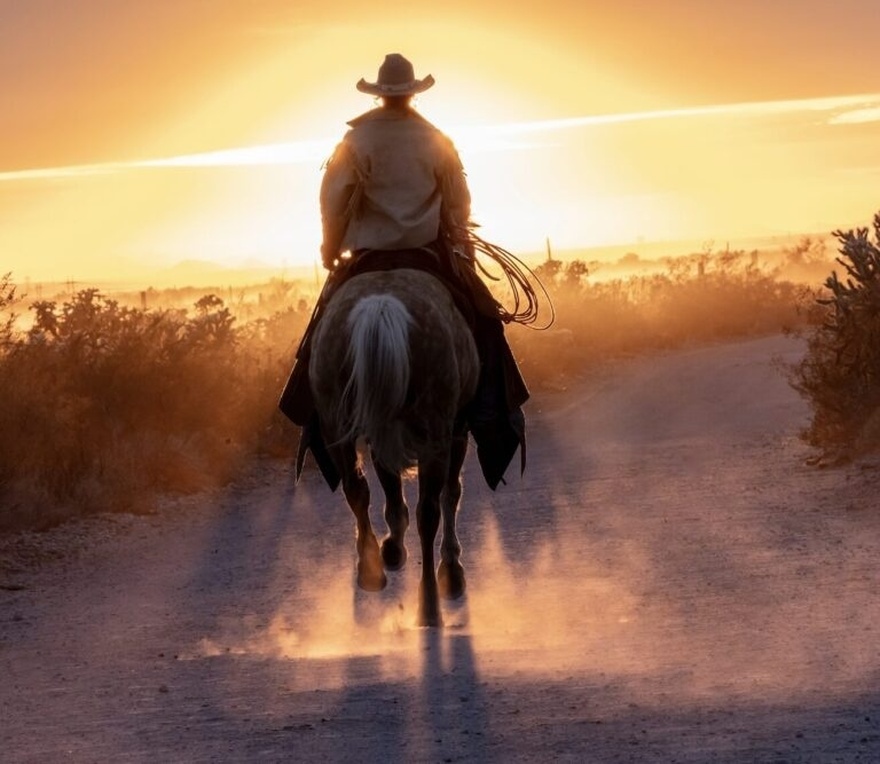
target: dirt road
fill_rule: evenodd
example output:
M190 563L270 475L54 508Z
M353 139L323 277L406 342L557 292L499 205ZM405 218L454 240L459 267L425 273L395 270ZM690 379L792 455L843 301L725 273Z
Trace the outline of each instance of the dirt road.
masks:
M529 467L493 494L483 485L470 455L460 527L470 587L466 602L445 610L445 630L412 629L419 564L414 535L409 564L379 596L354 591L353 522L345 506L311 473L297 487L279 464L261 464L243 484L216 495L170 502L159 515L95 520L0 547L0 761L9 762L555 761L840 762L880 760L880 506L880 468L873 464L821 470L804 464L810 452L796 439L808 410L778 372L774 359L793 360L802 350L796 340L774 337L623 362L586 385L529 402Z

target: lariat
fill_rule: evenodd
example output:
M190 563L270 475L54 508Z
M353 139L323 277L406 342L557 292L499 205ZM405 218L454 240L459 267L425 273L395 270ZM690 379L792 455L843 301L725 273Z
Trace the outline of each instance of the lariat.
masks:
M485 240L474 231L472 225L458 231L466 241L468 250L472 249L475 255L479 253L493 261L499 266L503 275L497 276L487 270L477 257L473 258L476 266L485 277L496 282L506 279L513 304L510 309L498 303L499 316L504 323L518 323L540 331L548 329L555 322L555 308L544 284L534 271L519 258L504 248ZM549 319L544 325L535 326L541 313L545 301L550 313Z

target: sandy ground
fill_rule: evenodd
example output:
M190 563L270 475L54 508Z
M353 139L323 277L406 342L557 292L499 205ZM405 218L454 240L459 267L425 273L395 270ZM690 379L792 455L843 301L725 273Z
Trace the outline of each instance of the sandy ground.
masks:
M152 517L111 516L0 544L0 757L3 762L559 761L816 762L880 761L880 514L877 503L880 469L875 462L824 470L805 464L811 452L796 438L809 412L778 371L778 360L795 360L803 348L796 340L773 337L628 361L577 388L530 401L529 469L492 494L469 455L460 528L470 586L466 601L445 609L445 629L413 629L419 563L415 536L410 535L411 562L380 595L355 591L353 522L339 495L331 494L313 472L295 487L285 464L263 463L236 487L213 495L174 500Z

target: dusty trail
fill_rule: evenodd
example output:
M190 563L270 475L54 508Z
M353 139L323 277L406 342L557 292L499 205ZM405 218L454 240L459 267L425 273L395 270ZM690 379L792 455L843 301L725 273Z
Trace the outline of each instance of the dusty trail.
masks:
M880 604L876 593L880 563L879 471L875 465L824 470L804 466L808 451L796 438L808 411L777 371L773 358L796 359L802 348L795 340L774 337L626 362L587 386L530 403L529 469L493 495L482 483L470 456L460 527L470 587L466 603L446 609L443 632L412 629L418 571L416 537L410 535L411 562L379 596L354 591L353 523L341 500L310 474L297 488L280 465L262 465L234 491L172 503L156 516L104 519L0 547L0 760L5 762L288 761L880 761ZM45 559L57 546L64 556Z

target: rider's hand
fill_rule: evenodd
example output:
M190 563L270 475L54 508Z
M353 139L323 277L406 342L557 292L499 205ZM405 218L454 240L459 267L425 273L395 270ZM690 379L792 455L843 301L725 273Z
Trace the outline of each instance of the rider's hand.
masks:
M324 245L322 245L321 250L322 263L325 268L330 271L334 270L336 257L336 254Z

